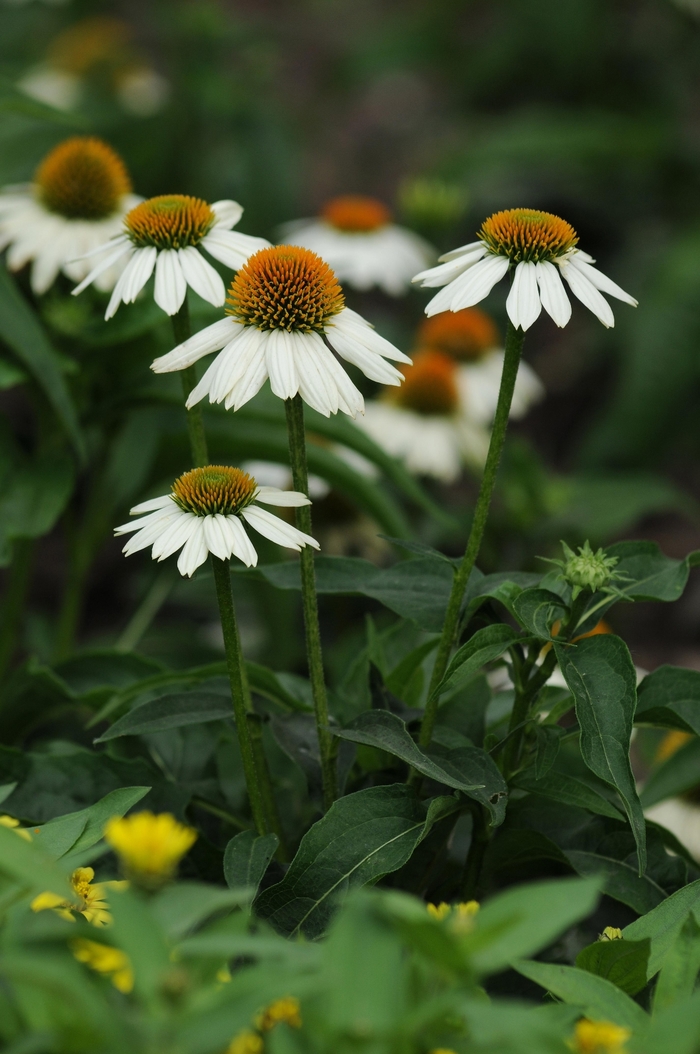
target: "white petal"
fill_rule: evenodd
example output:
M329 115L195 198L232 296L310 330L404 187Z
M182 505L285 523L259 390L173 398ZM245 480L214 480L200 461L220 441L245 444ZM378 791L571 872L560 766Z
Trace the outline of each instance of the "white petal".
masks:
M397 369L378 354L370 350L353 336L347 334L335 327L329 328L327 334L327 339L342 358L356 366L369 378L380 383L395 386L401 384L403 376Z
M550 262L541 262L536 265L537 269L537 277L542 305L558 327L562 328L567 325L572 313L571 305L563 285L559 271L555 265Z
M225 303L226 291L224 283L220 275L203 257L194 246L188 246L178 251L178 255L183 274L186 282L198 295L214 306L221 306Z
M214 258L235 270L241 268L246 262L250 256L264 248L270 247L270 243L264 239L243 234L239 232L225 230L216 225L202 240L200 244Z
M226 524L227 518L220 514L203 516L204 537L209 551L215 556L222 560L227 560L231 554L231 547L229 533Z
M114 286L105 314L105 320L111 319L114 315L123 299L123 295L128 285L133 270L138 267L138 254L139 250L137 250L129 259L122 273Z
M472 249L469 253L448 259L440 258L445 261L434 267L420 272L413 277L412 282L419 283L424 287L437 287L444 286L458 277L485 256L488 251L481 243L478 248Z
M189 339L166 354L156 359L151 365L151 369L156 373L171 372L186 368L213 351L219 350L225 346L243 332L243 327L232 318L228 316L195 334Z
M275 506L284 507L296 507L310 505L311 501L307 496L300 492L284 490L269 486L260 486L255 495L255 501Z
M505 257L488 254L433 298L426 307L425 312L428 317L447 309L454 311L475 305L483 300L508 271L509 260Z
M122 295L123 303L132 303L151 276L157 259L157 249L152 246L136 250L129 265L129 275L125 283Z
M125 242L121 242L117 248L92 269L86 277L72 291L72 295L78 295L100 275L111 267L126 254L131 252L133 248L128 238Z
M334 316L327 325L325 332L334 327L348 335L352 335L369 349L389 359L411 365L413 361L377 332L374 326L353 310L346 308Z
M178 569L183 576L190 577L198 567L206 561L208 553L202 521L203 517L194 517L197 521L196 528L184 547L177 562Z
M169 513L147 523L143 520L135 524L139 529L127 542L123 549L124 554L128 555L141 550L157 542L160 537L169 529L172 524L180 521L186 515L180 510L176 510L179 514ZM123 528L117 530L114 534L127 533Z
M597 269L593 267L583 258L586 254L574 251L568 258L568 265L577 269L598 289L632 306L638 306L638 301L628 294L609 278Z
M262 535L272 541L285 547L297 550L307 545L317 549L321 547L315 539L263 509L252 505L242 510L241 516Z
M614 327L614 316L609 304L602 295L582 272L566 263L562 263L558 266L575 296L608 328Z
M506 310L513 325L526 331L540 315L542 307L537 282L537 275L536 264L523 261L516 266L513 282L506 303Z
M173 249L159 251L157 259L154 298L159 307L171 316L177 313L185 299L187 286L178 257L178 251Z
M152 553L152 558L161 561L172 555L188 541L197 528L197 517L183 511L181 516L167 527L153 544Z
M229 199L224 199L215 202L210 206L216 217L215 226L225 229L229 229L235 226L240 219L244 211L242 206L236 201Z
M189 396L188 405L192 405L207 393L211 403L218 403L224 400L241 377L248 373L259 356L264 360L264 339L255 327L241 327L235 338L221 352L209 366L196 388Z
M315 362L319 377L319 383L325 384L328 401L327 405L332 407L331 413L340 410L354 418L358 412L364 412L364 398L333 353L316 333L305 334L304 355ZM311 406L314 393L308 390L305 377L300 388L303 397ZM324 413L319 403L315 408Z
M280 398L285 399L293 397L298 392L299 382L295 363L294 348L294 336L283 329L272 329L269 333L265 348L267 368L273 393Z
M339 410L338 390L332 376L325 366L323 355L317 355L314 339L318 334L306 333L294 333L294 350L295 364L299 381L299 392L306 403L327 417Z
M232 545L232 553L247 566L256 566L258 561L258 555L243 525L238 516L232 515L227 517L229 528L233 538Z
M163 508L169 507L173 501L172 496L169 494L153 498L143 502L135 506L130 509L130 514L135 515L151 512Z
M452 260L472 252L481 247L488 251L483 242L478 240L471 243L469 243L448 252L439 257L440 262Z
M116 237L112 238L108 241L101 244L73 259L87 259L104 253L110 251L120 245L126 245L130 247L132 245L131 240L127 234L121 234Z

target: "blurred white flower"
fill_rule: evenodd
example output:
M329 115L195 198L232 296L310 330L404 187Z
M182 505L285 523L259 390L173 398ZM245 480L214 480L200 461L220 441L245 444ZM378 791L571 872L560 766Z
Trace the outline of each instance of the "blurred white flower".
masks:
M233 270L240 268L251 254L268 245L267 240L232 231L244 210L235 200L221 200L210 205L201 199L185 195L163 195L141 202L124 217L121 234L89 254L103 258L73 291L76 296L101 276L106 269L121 260L125 265L119 280L115 286L104 319L112 318L121 303L132 304L155 270L154 300L169 315L175 315L184 302L188 285L204 299L215 306L223 306L226 296L225 285L219 274L202 254L201 249Z
M160 112L167 103L170 95L170 84L167 79L153 69L145 66L128 70L119 76L116 86L116 92L118 100L125 110L139 117L150 117Z
M7 248L7 264L10 270L18 270L32 261L31 286L37 295L45 293L61 272L74 281L80 281L88 273L90 265L80 258L91 252L121 230L124 215L141 200L131 193L131 181L121 158L105 143L93 137L73 137L59 144L42 161L31 184L5 188L0 194L0 250ZM116 282L124 265L115 257L99 272L98 288L109 291Z
M74 74L46 65L34 67L21 77L17 84L17 88L31 98L62 111L69 111L75 109L81 99L82 91L81 79Z
M220 351L188 398L188 407L208 396L211 403L224 402L227 409L237 409L250 400L269 378L273 394L284 400L300 394L303 400L326 417L341 410L353 417L364 410L364 399L330 349L360 369L369 378L384 384L399 385L404 377L386 359L410 363L410 359L382 337L360 315L347 308L335 274L318 255L301 247L289 245L264 249L252 256L236 275L229 292L227 317L202 330L167 354L155 360L151 367L157 374L184 369L213 351Z
M260 460L253 460L242 463L243 470L255 478L258 484L286 491L292 489L292 472L288 466L275 462ZM330 488L326 481L311 473L308 477L308 490L310 498L314 500L321 500L329 494Z
M593 266L593 258L575 247L579 237L569 223L552 214L528 209L512 209L496 213L484 221L477 240L443 255L438 266L415 275L413 281L428 287L445 286L426 306L426 315L472 307L482 301L510 269L514 268L513 282L506 303L508 316L515 327L526 331L538 318L543 306L558 327L565 327L571 316L571 305L562 281L563 277L576 297L607 327L614 327L614 315L602 291L635 307L638 302Z
M392 223L390 211L378 200L359 196L346 196L331 200L323 208L318 218L301 220L288 224L283 229L285 242L308 248L324 259L335 272L340 281L361 292L377 286L390 296L400 296L408 290L414 274L437 257L436 250L414 232Z
M307 545L320 548L315 539L262 508L258 504L297 508L311 503L304 494L258 485L257 480L241 469L228 466L208 466L191 470L175 481L171 493L142 503L131 509L131 515L139 515L139 519L115 528L115 535L133 534L122 551L127 555L152 546L152 559L161 561L182 549L176 566L182 575L190 577L211 553L222 561L234 556L248 566L256 566L258 555L246 531L246 526L279 545L298 551Z

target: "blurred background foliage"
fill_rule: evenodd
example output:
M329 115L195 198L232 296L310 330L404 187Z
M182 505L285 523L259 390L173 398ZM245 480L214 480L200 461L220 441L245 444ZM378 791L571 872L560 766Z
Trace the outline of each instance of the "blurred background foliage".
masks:
M643 311L620 310L616 330L607 331L580 309L564 331L541 319L528 339L527 355L544 382L548 396L515 430L506 456L500 497L482 561L486 568L528 567L560 537L611 541L624 531L657 538L669 554L680 556L698 543L700 345L700 63L700 9L667 0L334 0L198 0L7 2L0 5L0 184L28 180L48 149L69 134L98 133L124 154L139 194L184 192L208 198L234 197L246 207L241 230L274 238L279 223L315 212L327 198L346 191L372 194L395 206L398 216L444 250L470 240L485 214L520 204L556 212L570 220L603 270L639 298ZM125 576L118 544L108 540L109 531L143 490L179 471L179 420L170 406L133 406L133 391L147 382L145 363L170 344L167 323L148 303L124 311L104 330L97 300L68 301L61 283L40 304L64 382L73 392L95 485L50 442L33 470L69 490L76 471L78 503L42 545L24 644L39 655L59 654L81 624L84 642L133 644L139 633L129 622L137 603L168 596L167 644L158 625L142 643L146 651L172 662L204 661L219 652L218 640L192 639L189 627L198 586L187 586L187 618L177 604L184 587L159 578L143 560ZM621 627L646 665L669 658L695 664L699 593L691 588L673 616L622 612ZM0 398L13 432L7 472L30 454L47 395L22 385L21 336L4 331ZM425 297L414 291L405 302L389 302L377 293L349 299L408 352ZM453 491L433 490L437 503L462 517L459 531L409 507L410 522L426 542L460 549L473 482ZM294 653L281 655L277 633L263 640L250 613L247 646L293 669ZM49 107L39 100L47 71L64 78L64 108ZM335 495L318 514L332 525L348 517L347 501ZM271 594L262 619L284 618L293 602ZM65 565L88 599L60 596ZM377 534L359 517L349 552ZM72 427L58 387L49 385L54 410ZM353 623L352 601L333 616L340 629ZM502 290L486 305L504 325ZM34 535L43 535L52 510L39 510ZM12 513L22 493L5 517L4 539L12 541ZM197 327L211 319L200 302L194 304ZM252 457L239 426L239 450ZM668 653L673 634L684 654ZM60 604L58 631L47 627Z

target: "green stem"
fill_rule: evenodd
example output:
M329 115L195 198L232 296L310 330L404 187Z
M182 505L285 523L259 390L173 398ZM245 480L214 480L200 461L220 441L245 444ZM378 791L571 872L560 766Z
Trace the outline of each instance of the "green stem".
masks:
M477 898L480 877L485 855L489 842L489 836L485 809L475 803L472 813L473 817L472 836L466 860L462 892L462 900L467 901Z
M136 647L171 592L175 583L172 573L164 570L153 582L139 606L120 635L114 647L116 651L126 653L131 651Z
M265 812L247 720L247 702L242 671L241 650L230 578L229 564L212 555L211 559L220 614L236 727L242 758L245 779L255 825L259 834L267 833Z
M99 467L93 475L82 518L76 528L70 515L66 517L66 534L69 552L68 563L68 575L58 615L53 658L57 660L67 657L73 649L80 624L88 578L95 556L107 532L109 508L98 479Z
M21 538L14 541L11 566L9 570L7 584L0 614L0 680L4 677L11 663L17 643L21 619L24 609L30 582L34 548L34 539Z
M248 727L257 769L260 779L260 787L268 830L274 832L279 840L278 858L283 862L288 860L283 831L273 791L271 777L262 739L262 721L259 715L253 712L247 712L247 719Z
M524 331L518 330L509 322L505 341L505 355L498 399L486 462L475 509L467 546L459 568L455 574L428 694L428 699L421 727L419 741L423 749L430 744L437 714L438 698L434 691L444 675L458 633L461 607L466 589L480 549L502 453L514 389L524 341Z
M186 411L189 437L192 456L195 467L200 467L209 464L209 458L201 404L198 403ZM178 345L185 342L191 335L191 330L187 297L178 312L172 316L172 325L175 339ZM181 371L183 394L186 400L197 383L197 374L193 364Z
M306 545L300 552L301 585L309 675L312 689L320 756L325 810L329 808L337 796L337 741L330 731L328 705L324 674L315 577L313 549ZM308 496L308 477L305 438L303 401L299 394L285 401L290 457L294 489ZM310 505L296 508L296 527L306 534L311 534L312 527Z
M523 740L526 730L527 720L532 706L536 701L540 691L546 684L556 664L556 656L552 648L540 666L522 688L517 687L513 707L510 718L508 731L509 739L504 750L503 759L503 771L507 779L516 771L519 766Z

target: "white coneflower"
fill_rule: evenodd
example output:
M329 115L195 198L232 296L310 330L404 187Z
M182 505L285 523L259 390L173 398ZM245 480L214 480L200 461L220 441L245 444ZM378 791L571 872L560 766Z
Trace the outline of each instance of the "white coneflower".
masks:
M538 317L543 306L559 328L565 326L571 317L571 305L562 281L563 277L576 297L608 328L614 325L613 313L602 292L635 306L637 302L610 279L592 266L593 258L576 247L578 236L571 225L553 214L527 209L512 209L496 213L485 221L476 241L445 254L439 265L416 275L413 280L427 287L445 286L427 305L425 314L432 315L448 310L455 311L480 303L510 269L514 269L513 282L506 304L508 316L515 327L526 331Z
M73 137L57 145L39 165L31 184L5 188L0 195L0 250L7 248L7 264L10 270L18 270L31 262L31 287L38 296L45 293L61 272L74 281L81 281L90 270L90 264L76 258L88 254L121 230L123 216L141 200L131 193L131 180L122 160L110 146L95 137ZM96 285L104 291L111 289L117 280L123 265L116 259L110 259L100 274Z
M105 316L107 320L115 314L121 302L132 304L155 270L154 300L169 315L176 314L184 302L188 286L214 306L223 306L226 294L223 279L202 254L201 249L233 270L243 266L249 255L270 244L266 240L232 231L244 211L236 201L224 200L209 204L201 199L185 195L161 195L142 202L124 216L122 232L91 255L101 255L102 259L73 291L76 296L116 262L125 262L124 269L113 291Z
M130 510L141 518L114 529L117 535L135 532L123 549L126 556L152 545L152 559L162 561L182 548L177 564L180 574L189 577L212 554L222 560L235 556L247 566L256 566L258 555L246 531L246 526L254 528L259 534L280 545L298 551L305 546L320 547L315 539L260 507L258 503L282 507L295 507L311 504L306 496L297 492L259 486L254 478L239 468L218 465L192 469L175 481L170 494L148 500Z
M386 452L402 460L410 471L416 474L431 476L449 484L458 478L465 463L480 467L485 461L489 443L489 433L483 422L473 415L470 388L462 383L458 368L453 360L440 352L426 350L415 355L414 364L405 370L405 381L400 389L387 391L385 398L367 403L365 416L359 424Z
M322 209L319 217L289 223L283 228L286 241L309 249L321 256L335 272L340 281L361 292L377 286L390 296L400 296L408 290L416 269L425 267L437 254L433 247L412 231L392 223L391 213L383 203L370 197L349 195L332 199Z
M238 409L252 398L269 378L273 394L286 401L299 393L303 400L326 417L341 410L353 417L364 408L363 397L334 355L332 349L371 379L383 384L400 385L403 376L386 358L409 364L411 360L378 334L360 315L346 307L343 294L333 271L318 255L302 247L286 245L264 249L252 256L233 279L228 298L227 317L206 328L151 364L157 374L185 369L209 353L221 350L188 398L188 408L207 396L212 403L224 402L226 408Z

